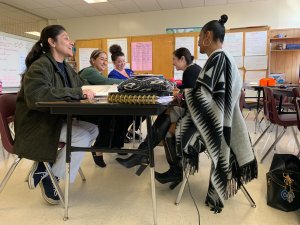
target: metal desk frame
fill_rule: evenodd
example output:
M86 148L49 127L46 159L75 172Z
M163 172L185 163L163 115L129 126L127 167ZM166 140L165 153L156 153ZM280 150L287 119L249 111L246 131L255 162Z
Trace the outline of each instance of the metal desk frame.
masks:
M99 151L107 153L131 153L149 155L150 174L152 198L153 211L154 225L157 225L157 208L155 184L154 173L155 166L154 157L154 152L151 146L151 132L150 132L152 124L151 119L151 115L159 115L168 108L168 105L159 104L145 105L118 104L103 102L98 102L94 103L90 102L69 102L62 101L58 102L40 102L36 103L37 107L49 108L51 114L56 114L67 115L66 162L66 177L65 194L64 198L60 189L58 191L62 204L64 204L64 220L68 220L69 197L70 179L70 172L71 152L81 151L90 152L94 152ZM92 148L71 147L72 127L72 119L73 115L121 115L144 116L146 117L148 138L148 150L116 149L101 149L90 147Z

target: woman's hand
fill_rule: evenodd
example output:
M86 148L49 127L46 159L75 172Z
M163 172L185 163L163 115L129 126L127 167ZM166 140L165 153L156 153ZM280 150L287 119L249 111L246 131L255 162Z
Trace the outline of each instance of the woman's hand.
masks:
M82 89L83 97L85 99L93 99L95 95L95 94L92 90L88 89Z

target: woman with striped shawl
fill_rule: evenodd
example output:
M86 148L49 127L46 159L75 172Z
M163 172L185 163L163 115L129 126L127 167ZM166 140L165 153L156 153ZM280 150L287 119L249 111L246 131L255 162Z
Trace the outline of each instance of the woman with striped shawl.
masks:
M202 29L199 35L199 41L200 53L208 55L208 59L198 77L195 88L185 90L185 101L188 109L182 119L177 123L176 132L176 143L177 155L182 156L183 166L191 165L193 172L198 169L198 154L204 146L209 155L212 162L211 167L210 180L205 204L209 205L214 212L221 212L224 205L224 200L234 195L237 191L242 183L246 183L257 177L257 163L251 145L246 126L239 107L239 101L242 85L242 81L238 69L232 56L222 49L225 33L225 29L224 25L229 17L222 15L220 20L214 20L207 23ZM171 175L171 169L165 173L156 175L157 180L162 177L166 179L166 175Z

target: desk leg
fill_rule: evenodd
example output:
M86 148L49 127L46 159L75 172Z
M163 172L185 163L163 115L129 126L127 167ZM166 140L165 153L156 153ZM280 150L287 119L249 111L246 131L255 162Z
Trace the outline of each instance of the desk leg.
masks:
M254 132L256 135L257 131L257 127L259 122L258 121L258 117L260 105L260 102L261 90L258 90L258 95L257 104L256 109L257 107L256 111L257 109L255 117L255 132Z
M148 145L150 164L150 173L151 185L152 197L153 213L154 221L154 225L157 225L157 203L156 198L155 179L155 169L154 154L154 150L151 144L152 137L151 136L151 117L149 116L147 116L147 129L148 141Z
M66 156L65 181L65 209L64 216L63 220L65 221L69 219L68 215L69 199L69 195L70 177L70 171L71 153L71 146L72 128L72 115L68 114L67 117L67 126L66 149Z

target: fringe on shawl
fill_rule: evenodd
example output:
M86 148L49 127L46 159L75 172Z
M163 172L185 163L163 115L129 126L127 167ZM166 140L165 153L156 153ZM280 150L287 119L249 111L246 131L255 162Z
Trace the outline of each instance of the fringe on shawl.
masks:
M242 184L246 184L252 180L257 178L258 174L257 165L257 161L255 157L254 160L240 167L238 164L236 158L231 164L231 179L228 180L225 194L224 199L227 199L234 196L240 188Z
M234 196L240 188L242 184L246 184L252 180L257 178L258 174L257 166L257 162L256 158L252 161L240 167L238 164L236 159L233 154L231 157L231 178L227 182L226 190L225 192L224 199L226 200ZM191 145L189 148L189 154L184 154L182 159L183 165L184 170L189 167L191 175L198 171L199 167L199 151L195 150ZM224 205L222 201L211 184L210 182L208 190L211 190L207 196L205 202L207 206L209 206L214 213L220 213Z

